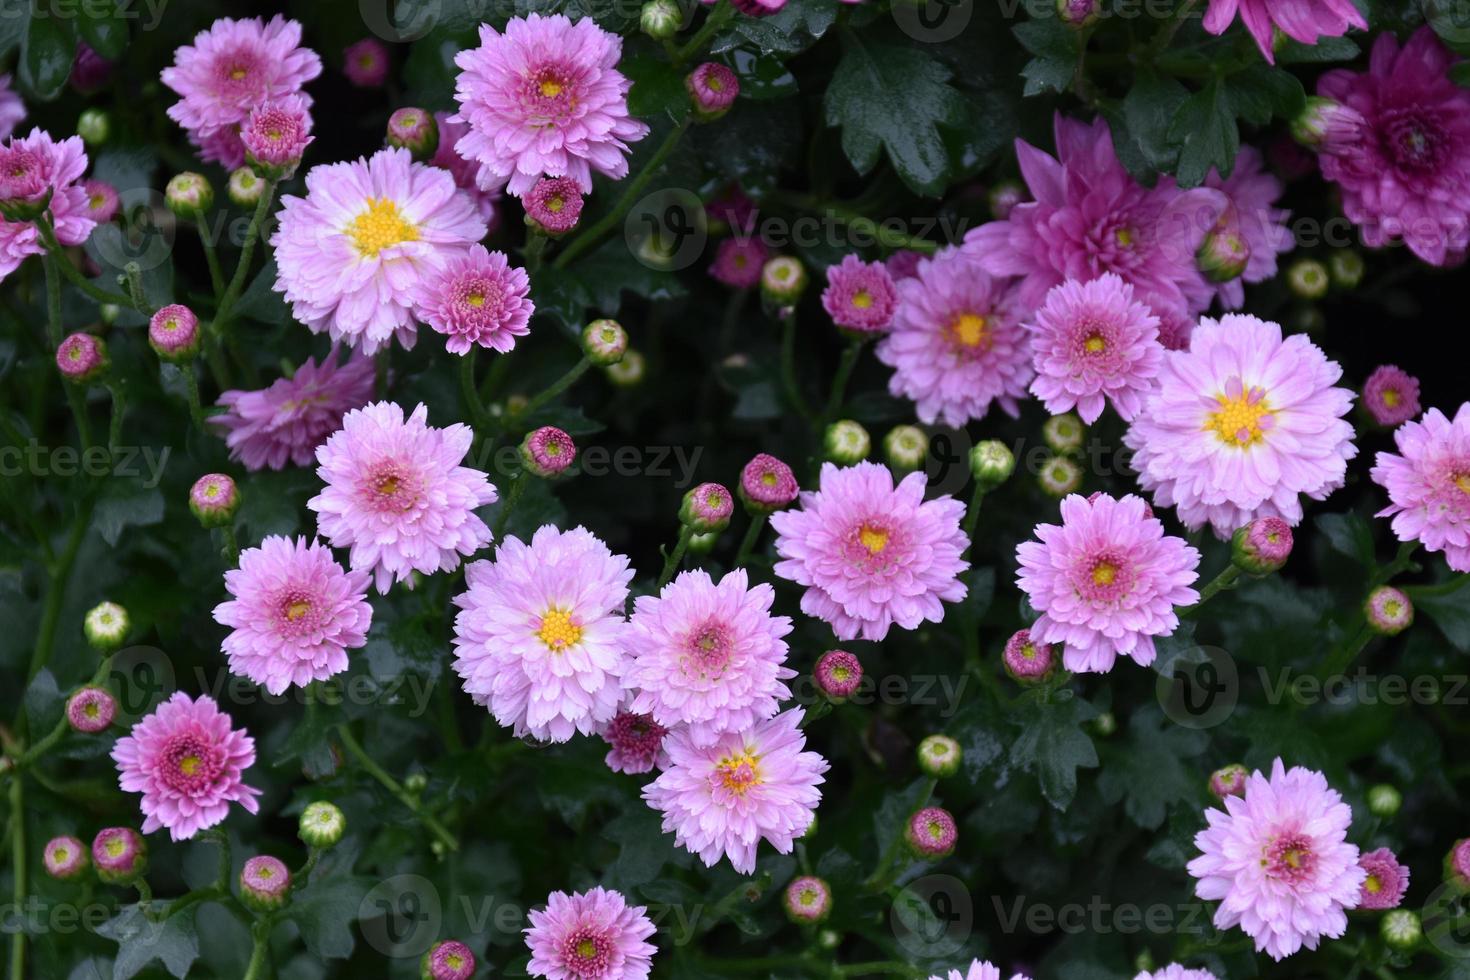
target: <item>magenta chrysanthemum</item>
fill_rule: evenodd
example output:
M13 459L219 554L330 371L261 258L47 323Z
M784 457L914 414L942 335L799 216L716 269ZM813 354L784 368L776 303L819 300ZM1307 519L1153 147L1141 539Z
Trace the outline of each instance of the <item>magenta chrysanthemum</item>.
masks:
M34 128L28 136L11 138L0 149L0 202L20 201L40 204L49 190L49 215L58 240L63 245L79 245L85 242L96 225L86 191L79 181L89 165L83 141L75 135L56 143L48 133ZM11 221L0 217L0 281L10 275L27 256L44 254L45 249L36 226L32 221Z
M481 218L487 222L490 231L494 231L498 223L496 204L501 197L500 188L488 190L479 187L477 179L479 164L474 160L463 157L455 148L456 142L469 132L469 125L453 120L450 113L440 111L434 114L439 136L439 144L428 165L446 170L452 175L457 186L468 194L475 202Z
M233 629L222 643L231 671L264 686L271 695L281 694L290 685L305 687L315 680L324 680L348 669L347 651L365 645L373 611L366 599L369 578L367 572L343 570L327 547L299 536L295 541L275 534L240 553L238 568L225 572L225 588L234 598L214 607L214 620Z
M496 491L482 471L458 465L470 448L474 432L460 422L442 429L427 425L427 408L420 404L406 420L401 406L381 401L345 414L342 427L317 449L318 474L327 486L306 505L317 514L318 529L334 547L350 548L350 567L372 572L377 590L385 593L393 582L406 580L414 570L425 574L456 569L462 556L468 556L490 542L491 532L474 510L497 500Z
M383 86L388 77L390 53L383 41L376 37L366 37L345 47L342 53L344 74L353 85L364 88L377 88Z
M1172 635L1179 622L1174 608L1198 602L1198 593L1191 587L1196 580L1200 553L1179 538L1166 535L1162 523L1151 515L1143 499L1129 494L1120 500L1101 493L1087 499L1074 494L1061 501L1062 525L1040 524L1035 529L1036 540L1018 545L1018 585L1041 615L1028 631L1033 644L1064 643L1064 666L1075 672L1107 672L1121 653L1146 667L1156 658L1155 637Z
M759 283L763 266L770 252L759 237L734 236L721 241L717 248L715 260L709 268L709 274L720 283L738 289L752 288Z
M307 147L315 139L311 134L313 122L308 110L309 100L301 94L291 94L274 101L263 103L252 110L241 131L241 138L248 159L253 163L280 173L292 172L301 159Z
M307 197L284 196L278 226L271 240L278 266L275 290L284 294L296 318L313 330L371 355L395 338L407 349L415 344L414 300L421 282L437 273L486 234L487 227L469 196L458 189L448 171L414 162L406 149L383 149L368 159L315 167L306 174Z
M1227 314L1218 321L1203 318L1191 336L1189 350L1166 353L1158 385L1125 436L1142 486L1152 492L1155 506L1175 506L1180 520L1192 530L1209 523L1222 541L1255 517L1278 516L1294 526L1302 521L1301 494L1320 500L1344 484L1347 461L1356 455L1352 426L1342 418L1350 409L1354 393L1335 385L1342 368L1302 334L1283 338L1280 325L1247 315Z
M804 712L794 707L741 733L726 734L711 745L696 745L687 729L674 730L663 741L670 763L661 775L643 789L644 800L663 814L662 829L676 833L676 843L699 856L706 866L712 866L727 855L736 871L749 875L755 868L757 846L763 837L781 854L790 853L795 839L808 831L822 794L817 788L829 766L819 753L804 751L806 742L799 728Z
M643 906L630 906L618 891L595 887L585 892L569 894L558 891L549 894L546 908L529 912L530 927L525 930L527 946L532 953L527 968L530 975L555 980L646 980L657 948L646 941L657 931Z
M1135 300L1133 288L1111 272L1082 284L1070 279L1050 290L1030 325L1036 378L1030 389L1054 416L1076 409L1085 424L1093 424L1109 401L1125 421L1131 420L1141 408L1145 396L1151 391L1165 354L1157 338L1158 320L1144 304Z
M564 15L512 17L502 34L484 23L480 28L480 47L458 53L454 60L461 70L456 80L457 120L468 123L471 131L455 144L460 154L481 164L477 182L486 190L505 186L510 194L521 196L543 175L572 177L584 193L591 191L593 170L617 181L628 174L628 144L646 137L650 127L628 115L627 95L632 83L616 68L622 52L622 40L586 17L574 22Z
M1419 380L1393 365L1383 365L1374 370L1365 383L1362 395L1364 406L1374 421L1383 426L1394 427L1417 417L1421 410Z
M564 177L539 179L522 200L528 219L549 234L561 235L575 228L579 220L583 206L583 194L574 180Z
M1371 472L1372 480L1385 488L1391 503L1376 516L1393 518L1392 528L1399 541L1419 540L1429 551L1443 551L1452 570L1470 573L1470 401L1461 405L1452 421L1436 408L1427 409L1421 420L1404 423L1394 434L1398 453L1379 452Z
M837 326L862 333L878 333L887 329L898 306L898 293L893 279L882 262L865 263L856 254L847 254L841 262L826 269L827 285L821 297L824 308Z
M1189 873L1198 879L1195 895L1206 901L1221 901L1213 920L1220 930L1239 925L1255 942L1257 952L1264 951L1278 961L1304 947L1316 950L1320 937L1340 938L1348 926L1345 911L1356 907L1366 874L1358 863L1359 849L1345 840L1352 812L1322 774L1297 766L1288 771L1277 758L1269 778L1258 771L1249 776L1244 795L1223 798L1224 810L1211 808L1204 811L1209 827L1197 835L1194 843L1203 853L1188 864Z
M201 150L201 159L220 163L226 170L237 168L244 162L245 150L238 133L254 108L300 92L303 85L321 74L321 60L315 52L300 46L302 31L300 23L277 16L270 21L221 18L196 36L193 44L176 49L174 64L161 72L161 81L182 98L167 109L169 117L185 128L192 143ZM307 107L311 99L303 95Z
M1230 201L1220 220L1227 230L1239 236L1249 253L1241 276L1217 284L1215 288L1226 309L1238 309L1244 302L1244 284L1268 281L1277 274L1277 256L1294 248L1294 239L1287 225L1290 211L1274 206L1284 191L1282 181L1265 169L1261 155L1253 146L1241 145L1230 176L1222 179L1213 167L1206 176L1204 186L1220 190Z
M1017 399L1024 398L1032 376L1030 344L1004 283L990 277L974 259L952 248L920 262L915 276L897 283L898 307L889 333L876 345L876 358L895 369L888 386L892 394L914 400L917 416L930 425L939 420L956 428L986 415L993 402L1014 418L1018 413Z
M1393 33L1385 30L1376 39L1366 73L1357 73L1344 69L1328 70L1318 81L1317 92L1359 113L1367 130L1359 139L1325 144L1318 149L1322 175L1340 186L1344 214L1358 225L1364 244L1381 247L1400 237L1419 258L1436 265L1452 264L1462 258L1470 241L1470 92L1450 79L1448 69L1457 60L1427 25L1418 29L1401 49Z
M203 694L196 700L179 691L133 727L129 735L118 740L111 753L119 769L121 790L142 794L141 808L145 818L142 828L145 835L165 826L173 840L184 840L225 820L229 803L237 803L251 814L257 813L259 790L242 783L242 774L255 760L254 740L242 730L233 730L229 716L220 712L214 700Z
M446 337L445 346L451 353L467 354L475 344L504 353L513 349L515 338L529 334L529 321L535 307L529 298L530 281L525 269L511 267L505 253L487 251L482 245L474 244L466 255L450 259L440 271L426 279L418 298L417 311L420 318Z
M465 691L519 737L528 733L539 739L565 743L574 733L591 734L614 718L622 698L624 609L633 573L626 557L615 555L585 527L563 532L548 524L536 530L529 544L508 536L498 547L493 561L476 561L466 568L468 590L453 600L462 611L455 616L455 671L463 678Z
M120 210L120 201L117 191L112 185L100 180L89 179L82 182L82 187L85 193L88 213L96 224L102 224L112 220Z
M1237 13L1268 63L1274 64L1274 31L1278 29L1288 37L1309 46L1317 44L1318 39L1344 36L1350 26L1367 30L1368 24L1351 0L1210 0L1202 24L1212 34L1223 34L1235 20Z
M17 125L26 117L26 109L21 98L12 86L12 75L0 73L0 141L9 140Z
M1213 972L1203 969L1191 969L1178 964L1171 964L1155 972L1141 972L1132 980L1220 980Z
M969 543L959 524L965 507L947 495L925 502L926 479L922 471L908 475L896 487L888 467L865 461L847 468L824 463L817 491L802 492L800 508L773 513L769 519L778 536L776 574L808 588L801 601L802 611L830 623L839 639L883 640L892 625L912 630L925 621L943 620L943 602L957 602L967 594L959 575L970 566L961 556Z
M1360 889L1358 907L1370 910L1385 910L1395 908L1401 903L1410 881L1410 870L1399 862L1394 854L1389 848L1380 848L1360 855L1359 864L1366 875Z
M994 276L1022 276L1016 299L1023 317L1039 306L1050 288L1067 279L1089 280L1106 272L1114 273L1136 289L1138 298L1163 320L1167 311L1180 314L1198 313L1208 305L1214 291L1195 264L1196 249L1229 203L1219 190L1203 187L1183 192L1166 179L1150 190L1136 182L1117 159L1107 123L1100 118L1089 125L1057 115L1055 122L1056 158L1018 139L1016 149L1019 165L1034 200L1015 205L1005 220L990 222L968 233L962 248Z
M785 681L798 675L784 664L789 650L784 638L792 629L791 618L769 614L775 595L769 583L749 586L746 570L736 569L716 583L702 570L684 571L656 596L638 596L624 642L628 662L623 685L636 692L629 710L649 714L665 728L687 723L693 744L707 746L726 733L743 731L777 713L779 702L792 696Z
M663 748L663 740L670 730L661 725L649 714L638 714L621 707L599 734L611 747L604 760L612 771L630 774L648 773L656 766L661 769L668 765L668 757Z
M374 368L371 358L355 356L340 366L334 351L319 364L309 357L290 377L280 378L266 388L254 391L229 390L222 393L217 403L227 411L210 417L208 421L222 431L232 459L242 462L248 470L281 469L289 462L298 467L311 465L317 446L340 427L344 414L367 403L373 394Z

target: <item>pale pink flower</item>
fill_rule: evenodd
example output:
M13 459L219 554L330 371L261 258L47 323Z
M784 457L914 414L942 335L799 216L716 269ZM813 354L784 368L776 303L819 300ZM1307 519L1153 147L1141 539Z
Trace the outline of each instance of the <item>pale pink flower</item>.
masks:
M374 365L370 357L354 356L341 365L334 349L320 364L308 357L290 377L279 378L265 389L247 391L234 389L222 392L217 403L227 411L209 417L208 423L221 429L232 459L243 463L250 471L284 468L288 461L295 466L309 466L315 457L315 448L340 427L343 415L371 400L374 384Z
M458 141L469 132L469 125L455 120L450 113L441 111L434 114L439 134L439 144L428 165L446 170L451 173L457 186L474 200L481 218L486 221L490 231L495 231L499 221L496 205L502 195L500 189L485 190L479 187L477 179L479 164L472 159L465 159L455 148ZM580 194L577 199L578 211L581 203Z
M1371 472L1372 480L1386 489L1390 503L1376 516L1393 518L1391 527L1399 541L1419 540L1430 552L1443 551L1447 562L1454 571L1470 572L1470 402L1462 404L1451 421L1437 408L1428 409L1420 420L1404 423L1393 435L1399 453L1379 452Z
M887 329L898 306L898 293L893 279L882 262L865 263L855 254L848 254L839 263L826 268L827 284L821 297L824 308L837 326L861 333L879 333Z
M96 225L85 188L80 181L89 164L82 139L73 136L56 143L48 133L34 128L28 136L10 138L0 149L0 201L25 201L38 203L50 192L49 207L50 219L60 245L71 246L84 244ZM46 248L33 221L9 221L0 216L0 281L9 276L27 256L44 254Z
M630 906L620 892L595 887L585 892L569 894L558 891L549 894L546 907L529 912L530 927L524 931L531 956L526 968L530 975L555 980L646 980L657 948L647 941L657 930L643 906Z
M512 350L516 338L527 335L534 305L530 299L530 280L525 269L511 267L505 252L490 252L477 242L464 255L450 258L439 271L426 278L418 295L416 314L437 332L445 335L445 349L456 354L467 354L475 344L503 353Z
M966 970L952 969L946 973L931 975L927 980L1001 980L1002 974L999 969L988 961L974 959ZM1017 973L1012 976L1010 980L1029 980L1027 976Z
M1178 964L1171 964L1155 972L1144 971L1138 974L1133 980L1220 980L1213 972L1203 969L1191 969Z

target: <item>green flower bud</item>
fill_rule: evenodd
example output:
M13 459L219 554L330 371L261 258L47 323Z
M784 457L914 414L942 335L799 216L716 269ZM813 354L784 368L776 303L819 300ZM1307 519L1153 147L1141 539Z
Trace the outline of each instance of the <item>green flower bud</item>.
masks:
M1401 952L1410 952L1418 946L1423 937L1422 923L1419 914L1411 910L1401 908L1388 911L1380 922L1380 934L1385 943L1391 948Z
M1059 499L1077 491L1082 484L1083 474L1080 466L1068 456L1055 456L1046 462L1037 476L1042 490L1050 496Z
M87 145L95 147L105 144L108 140L110 133L110 117L103 109L89 108L82 112L77 122L76 131Z
M604 369L610 382L619 387L629 388L637 386L644 380L646 373L646 359L640 351L629 348L618 363L609 365Z
M1014 471L1016 461L1013 453L1005 444L997 440L985 440L976 444L969 452L969 464L972 475L986 492L994 489L1007 480Z
M884 438L883 446L885 455L891 467L899 471L907 472L919 469L923 464L928 454L929 446L928 437L922 429L912 425L899 425L890 430Z
M191 220L205 213L212 207L214 198L213 189L205 177L197 173L185 172L175 176L167 183L165 195L168 208L179 217Z
M1367 795L1367 802L1370 813L1381 818L1386 819L1394 817L1400 809L1403 801L1401 793L1393 786L1388 784L1378 784L1369 789Z
M1338 249L1329 256L1328 264L1331 281L1341 289L1353 289L1361 283L1365 273L1365 261L1358 252L1350 249Z
M1043 426L1043 439L1056 454L1069 454L1081 449L1085 435L1085 428L1079 417L1071 412L1051 417Z
M865 459L871 450L871 439L866 429L856 421L842 420L833 423L827 427L824 437L824 450L828 459L842 465L852 465Z
M676 0L649 0L640 10L640 28L646 35L655 40L666 40L676 35L682 23L682 14Z
M228 199L238 207L253 208L257 206L265 188L265 182L249 167L241 167L230 174L227 186Z
M1330 282L1328 270L1322 263L1314 259L1302 258L1294 262L1287 270L1288 284L1293 294L1303 299L1314 300L1319 299L1326 295Z
M617 321L610 319L598 319L587 325L582 334L582 347L585 356L595 364L606 367L618 363L625 355L628 349L628 337L626 332Z
M919 768L927 775L938 778L953 776L959 771L963 753L960 745L954 738L940 734L934 734L924 738L919 745L917 752Z
M114 602L104 601L89 611L84 618L84 633L89 644L100 653L108 654L122 647L126 640L130 629L130 622L128 614L122 606Z
M299 820L298 833L301 840L310 847L329 848L337 844L344 835L346 827L345 816L337 806L327 801L317 801L308 805L301 814Z

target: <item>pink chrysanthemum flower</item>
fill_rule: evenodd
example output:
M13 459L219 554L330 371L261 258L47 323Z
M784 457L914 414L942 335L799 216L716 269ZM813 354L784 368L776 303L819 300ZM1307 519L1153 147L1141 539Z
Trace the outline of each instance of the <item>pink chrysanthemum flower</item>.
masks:
M318 529L334 547L350 548L350 568L372 572L377 590L384 594L393 582L406 580L414 570L425 574L456 569L462 556L468 556L490 542L491 532L474 510L498 499L484 472L458 464L470 449L474 432L466 425L458 423L442 429L427 425L427 408L421 403L406 420L400 405L380 401L345 414L341 428L317 448L318 474L327 486L306 505L317 514Z
M449 259L440 271L426 279L418 296L417 315L436 331L444 335L446 349L452 353L467 354L475 344L503 353L513 349L517 337L527 335L534 305L529 298L530 281L525 269L511 267L504 252L489 252L482 245L474 244L465 255Z
M794 841L808 830L821 797L818 787L829 765L818 753L805 751L806 740L799 727L804 714L800 708L791 708L742 732L727 734L711 745L696 745L687 729L674 730L663 741L670 762L661 775L643 789L643 798L663 815L662 830L675 832L677 842L712 867L724 854L738 873L749 874L755 870L757 847L762 837L783 854L791 852Z
M1213 972L1203 969L1191 969L1178 964L1171 964L1155 972L1141 972L1132 980L1220 980Z
M112 220L120 210L120 201L116 190L112 185L100 180L90 179L83 181L82 186L85 193L88 213L96 224L102 224Z
M575 733L590 734L614 718L622 698L624 607L633 573L627 558L612 554L603 542L584 528L563 532L548 524L538 529L528 544L512 536L500 543L493 561L477 561L466 567L468 590L453 600L462 611L455 617L455 670L464 680L464 690L519 737L528 733L539 739L565 743Z
M1470 237L1470 92L1450 79L1448 69L1456 60L1427 25L1418 29L1402 49L1392 32L1384 31L1376 38L1367 72L1358 73L1343 69L1330 70L1319 78L1317 92L1359 113L1368 131L1358 139L1320 146L1319 161L1323 176L1339 185L1344 214L1358 225L1364 244L1378 248L1400 237L1418 257L1434 265L1451 265L1463 257Z
M238 132L256 106L300 92L303 85L321 74L321 60L315 52L300 46L302 31L300 23L277 16L270 21L221 18L196 36L193 44L176 49L174 65L163 70L161 80L182 98L167 109L169 117L184 127L205 162L219 162L227 171L243 164L245 152Z
M1410 881L1410 872L1407 867L1399 863L1394 853L1389 848L1381 848L1362 854L1358 863L1366 874L1359 895L1358 907L1370 910L1385 910L1395 908L1401 903Z
M750 289L759 283L763 266L769 255L769 250L759 237L735 236L722 240L717 248L715 260L709 268L709 274L720 283L738 289Z
M530 927L525 930L527 945L532 954L527 969L530 975L555 980L646 980L657 948L646 941L657 931L643 906L630 906L618 891L595 887L586 892L569 894L558 891L549 894L546 908L529 912Z
M549 234L556 235L565 234L577 226L583 207L583 194L574 181L565 177L539 179L522 200L528 220Z
M0 141L8 140L14 132L15 128L26 116L26 109L21 98L12 86L12 75L0 73Z
M486 234L486 225L469 196L458 189L448 171L414 162L406 149L383 149L368 159L314 167L306 174L307 197L284 196L278 226L270 241L279 267L274 289L284 294L296 318L312 330L372 355L395 337L407 349L415 343L414 299L423 280L437 273Z
M1404 423L1394 434L1398 453L1379 452L1370 477L1387 491L1391 503L1376 516L1393 518L1392 528L1399 541L1419 540L1429 551L1443 551L1451 569L1470 573L1470 401L1461 405L1452 421L1436 408L1427 409L1421 420Z
M1151 391L1165 354L1157 339L1157 320L1146 305L1135 300L1133 288L1111 272L1083 284L1071 279L1051 289L1030 324L1036 378L1030 388L1053 416L1076 409L1085 424L1095 423L1109 401L1126 422L1139 412L1145 395Z
M451 173L457 186L474 200L481 218L487 222L489 231L493 232L498 224L496 205L501 196L499 188L486 190L479 187L477 179L479 164L474 160L463 157L455 148L456 143L469 132L469 125L453 119L450 113L440 111L434 114L439 134L439 144L428 165L446 170ZM580 193L577 198L578 211L581 202Z
M862 333L878 333L887 329L899 304L898 292L892 277L881 262L865 263L856 254L848 254L841 262L826 269L827 285L821 297L824 308L837 326Z
M885 267L895 283L917 275L919 265L926 257L923 253L910 249L900 249L887 257L884 262Z
M1249 777L1244 795L1223 798L1224 810L1211 807L1204 812L1209 827L1194 837L1202 854L1188 864L1189 873L1198 879L1195 895L1204 900L1221 902L1214 916L1215 927L1225 929L1238 925L1255 941L1256 951L1264 951L1278 961L1304 947L1316 950L1320 937L1340 938L1348 926L1345 911L1356 907L1366 874L1358 863L1359 849L1345 840L1352 812L1322 774L1298 766L1287 771L1280 759L1275 760L1270 778L1257 771Z
M1156 658L1155 637L1172 635L1179 622L1174 607L1191 605L1200 599L1193 587L1201 554L1182 539L1166 535L1162 523L1148 513L1146 502L1132 494L1119 500L1102 493L1086 498L1073 494L1061 501L1062 525L1040 524L1035 529L1036 540L1018 545L1018 585L1041 615L1028 631L1035 644L1064 643L1064 666L1075 672L1108 672L1120 653L1147 667Z
M610 747L604 761L612 771L630 774L648 773L655 767L662 769L668 765L668 757L663 748L663 740L670 730L656 722L651 714L636 714L624 707L604 726L600 734Z
M958 576L970 566L962 556L968 543L959 523L965 507L947 495L925 502L926 479L922 471L908 475L896 487L888 467L865 461L847 468L824 463L817 491L802 491L799 508L772 513L770 521L777 533L776 550L782 560L774 568L779 576L808 588L801 601L801 611L830 623L839 639L883 640L892 625L912 630L925 621L943 621L943 603L964 599L967 589Z
M1235 20L1237 12L1267 62L1274 64L1274 31L1278 29L1287 36L1306 45L1316 45L1319 39L1344 36L1350 26L1366 30L1369 25L1351 0L1210 0L1202 24L1212 34L1223 34Z
M952 969L946 973L931 975L927 980L1001 980L1002 975L999 969L988 961L974 959L966 970ZM1010 980L1030 980L1023 975L1018 973L1012 976Z
M522 196L543 175L572 177L584 193L591 192L593 170L617 181L628 175L628 144L646 137L650 127L628 115L627 95L632 83L616 68L622 52L621 39L586 17L574 22L564 15L512 17L502 34L487 24L480 27L480 47L458 53L454 61L459 67L455 97L461 109L455 118L469 124L470 132L455 144L459 153L480 163L479 185L487 189L505 186L511 195Z
M892 394L914 400L918 418L931 425L939 420L956 428L986 415L993 402L1013 418L1018 415L1017 399L1024 398L1032 376L1031 346L1004 283L989 276L973 258L951 248L920 262L915 276L897 283L898 307L889 333L876 345L877 359L895 369L888 386Z
M1419 380L1393 365L1384 365L1375 369L1365 383L1362 395L1364 405L1375 422L1382 426L1395 427L1418 416L1421 410Z
M255 762L254 740L243 731L232 729L230 716L220 712L214 700L203 694L196 700L178 691L115 743L111 754L119 769L121 790L142 794L141 808L145 818L141 831L146 834L166 826L173 840L185 840L225 819L229 803L237 803L251 814L257 813L259 790L242 783L242 772Z
M1216 284L1215 288L1225 309L1238 309L1244 303L1244 284L1263 282L1274 278L1277 273L1277 255L1292 250L1295 241L1287 225L1290 211L1274 206L1284 191L1282 181L1265 169L1261 155L1253 146L1241 145L1230 176L1222 179L1213 167L1206 176L1204 186L1217 189L1228 197L1230 206L1224 211L1223 219L1229 229L1240 236L1249 251L1245 266L1241 276Z
M344 571L327 547L299 536L294 543L284 536L267 536L258 547L240 552L238 568L225 572L225 588L234 598L214 607L214 620L233 629L222 643L231 671L264 686L270 694L279 695L292 685L305 687L315 680L324 680L348 669L347 651L365 645L373 609L365 599L370 577L363 571Z
M313 122L308 110L309 100L299 94L291 94L274 101L263 103L252 110L241 130L241 141L245 148L247 158L252 164L267 168L271 173L286 176L293 172L309 145L315 139L311 134Z
M1255 517L1277 516L1294 526L1302 521L1301 494L1320 500L1344 484L1347 461L1356 455L1351 424L1344 419L1354 396L1347 388L1335 387L1342 370L1303 334L1283 338L1280 325L1247 315L1227 314L1218 321L1202 319L1191 337L1189 350L1167 353L1154 391L1125 435L1141 485L1152 493L1155 506L1175 506L1180 520L1192 530L1209 523L1222 541Z
M792 629L791 618L769 614L775 595L770 584L749 585L746 570L736 569L716 583L702 570L684 571L656 596L638 596L623 645L628 659L623 685L635 693L629 710L649 714L665 728L687 723L693 743L707 746L726 733L742 731L777 713L779 702L792 696L786 681L798 675L784 664L789 650L784 638Z
M315 448L340 427L344 414L367 403L373 395L374 365L370 357L353 356L340 366L335 351L318 364L310 357L288 378L279 378L267 388L253 391L229 390L222 393L217 404L227 411L210 417L208 422L221 430L233 460L242 462L250 471L284 468L288 461L297 466L309 466L315 457Z
M85 188L79 182L89 165L83 142L76 135L56 143L45 131L34 128L28 136L11 138L0 149L0 201L40 201L50 190L49 213L58 241L64 246L84 244L96 225ZM0 217L0 281L10 275L26 257L46 252L37 228L32 221L11 221Z
M1016 204L1005 220L987 223L967 234L962 249L976 258L992 276L1022 276L1016 300L1024 317L1040 305L1049 289L1066 279L1089 280L1108 271L1134 286L1138 296L1162 321L1168 311L1183 315L1205 310L1215 290L1195 265L1196 249L1229 203L1220 191L1205 187L1182 191L1167 179L1151 189L1137 183L1117 159L1107 123L1100 118L1089 125L1057 115L1055 122L1056 158L1018 139L1016 149L1019 165L1034 200Z
M388 77L390 54L388 48L378 37L366 37L343 48L343 73L353 85L362 88L377 88L383 86Z

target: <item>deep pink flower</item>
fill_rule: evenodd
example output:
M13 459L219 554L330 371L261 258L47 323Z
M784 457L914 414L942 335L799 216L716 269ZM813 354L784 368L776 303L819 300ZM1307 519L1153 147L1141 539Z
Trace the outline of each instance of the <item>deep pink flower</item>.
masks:
M10 138L0 149L0 201L23 201L39 203L48 191L50 218L60 244L70 246L84 244L97 223L89 204L88 193L80 181L88 166L88 159L81 138L74 136L56 143L48 133L34 128L28 136ZM0 281L10 275L27 256L44 254L45 249L36 226L32 221L9 221L0 216Z
M734 236L725 239L718 245L715 260L708 270L711 276L723 284L738 289L747 289L756 286L760 280L762 268L770 252L759 237Z
M390 55L387 46L377 37L367 37L347 46L343 51L343 73L352 84L361 88L378 88L383 86L387 79Z
M527 335L534 305L530 299L530 281L525 269L511 267L505 253L488 251L477 242L462 256L450 258L440 270L426 279L418 296L416 311L419 317L436 331L444 335L446 349L455 354L467 354L475 344L503 353L512 350L516 338Z
M562 235L576 227L583 207L583 195L575 180L565 177L539 179L522 200L528 219L549 234Z
M1376 516L1393 518L1392 528L1399 541L1419 540L1429 551L1443 551L1452 570L1470 573L1470 402L1462 404L1451 421L1437 408L1428 409L1420 420L1404 423L1394 434L1398 453L1379 452L1371 474L1372 480L1386 489L1390 503Z
M211 416L208 421L222 431L232 459L242 462L248 470L281 469L289 462L296 466L309 466L315 457L315 448L340 427L344 414L367 403L373 395L374 365L371 357L353 356L341 365L334 349L320 364L308 357L290 377L279 378L267 388L254 391L229 390L222 393L217 403L227 411Z
M740 87L738 76L727 66L716 62L704 62L699 65L686 77L685 84L691 98L696 116L703 119L713 119L727 112L739 95Z
M827 285L822 294L823 307L837 326L862 333L880 333L888 327L898 305L898 295L893 279L883 264L878 262L865 263L856 254L847 254L841 262L826 269Z
M621 708L599 733L611 748L605 758L606 765L615 772L630 774L648 773L656 766L661 769L668 765L668 757L663 748L663 740L670 730L661 725L649 714L634 713L626 708Z
M1410 870L1398 861L1395 854L1389 848L1381 848L1361 855L1358 863L1366 874L1359 895L1358 907L1371 910L1385 910L1397 907L1402 901L1410 880Z
M463 157L455 148L457 142L470 131L466 123L454 120L450 113L441 111L434 114L439 136L439 144L428 165L449 171L458 187L473 199L481 218L486 221L490 232L495 230L499 221L496 205L502 195L499 188L487 190L480 188L477 179L479 164L474 160ZM579 194L577 201L579 211L581 198Z
M555 980L646 980L656 948L647 941L657 930L643 906L630 906L620 892L595 887L585 892L569 894L558 891L549 894L545 909L533 909L529 914L530 927L524 931L531 956L527 968L530 975Z
M1267 62L1274 64L1273 31L1278 28L1287 36L1306 45L1314 45L1323 37L1338 37L1344 35L1350 26L1366 30L1369 25L1351 0L1210 0L1202 25L1208 32L1218 35L1224 33L1235 19L1237 12Z
M1375 369L1365 383L1362 395L1364 407L1380 426L1394 427L1416 418L1421 410L1419 380L1393 365L1384 365Z
M1253 146L1241 145L1230 176L1222 179L1213 167L1205 178L1204 186L1221 190L1230 201L1220 220L1229 231L1239 236L1249 252L1244 270L1239 277L1216 284L1216 290L1225 309L1236 309L1244 305L1244 283L1258 283L1273 279L1277 273L1277 256L1294 248L1294 239L1287 225L1290 211L1274 206L1284 191L1283 182L1264 168L1261 154ZM1321 2L1321 0L1289 0L1289 2ZM1352 0L1340 0L1350 5Z
M26 109L19 95L12 86L12 75L0 73L0 141L9 140L17 125L26 117Z
M110 79L114 64L100 55L84 41L78 43L68 82L73 89L80 94L90 95L100 90Z
M142 793L141 808L145 818L142 829L145 834L166 826L173 840L185 840L225 819L229 803L237 803L249 813L257 813L259 790L244 784L241 775L255 760L254 740L243 731L231 728L231 720L208 695L194 699L178 691L115 743L112 754L120 773L120 787L126 792Z
M240 133L248 161L283 176L289 175L300 161L307 147L314 139L311 133L313 123L308 109L309 101L299 94L292 94L275 101L263 103L252 110Z
M797 499L799 488L794 473L786 463L769 454L759 453L750 460L742 470L738 493L748 508L761 512L768 512L784 508Z
M111 185L101 180L89 179L82 182L82 187L85 192L88 211L94 222L102 224L112 220L116 215L120 207L120 201L116 189Z

